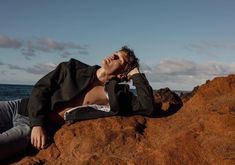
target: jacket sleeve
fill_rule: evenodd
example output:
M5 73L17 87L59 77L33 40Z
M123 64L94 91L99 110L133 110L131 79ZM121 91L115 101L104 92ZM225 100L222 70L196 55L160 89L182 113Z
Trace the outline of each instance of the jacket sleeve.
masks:
M120 108L120 113L126 115L133 114L149 116L154 113L155 109L155 104L152 87L149 84L149 83L144 74L140 73L132 76L133 84L136 88L136 95L130 91L126 89L121 92L119 92L118 97Z
M31 126L44 125L45 123L45 118L47 114L51 111L51 97L55 91L59 88L59 84L63 81L64 73L62 65L64 65L64 63L62 63L57 66L55 70L52 71L39 80L34 86L32 90L32 92L29 99L28 107L28 111L30 119Z

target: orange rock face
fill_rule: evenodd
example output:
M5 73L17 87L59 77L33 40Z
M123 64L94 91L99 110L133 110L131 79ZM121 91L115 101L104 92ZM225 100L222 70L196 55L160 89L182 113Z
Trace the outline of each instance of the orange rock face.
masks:
M235 75L231 75L226 77L219 77L200 86L197 91L188 101L184 103L183 107L175 113L168 116L151 118L142 116L122 117L118 116L85 121L81 121L71 125L64 125L61 129L57 131L54 137L54 141L47 149L43 150L32 156L27 156L12 164L61 164L65 165L80 164L116 164L120 165L133 164L157 164L163 165L176 164L235 164Z

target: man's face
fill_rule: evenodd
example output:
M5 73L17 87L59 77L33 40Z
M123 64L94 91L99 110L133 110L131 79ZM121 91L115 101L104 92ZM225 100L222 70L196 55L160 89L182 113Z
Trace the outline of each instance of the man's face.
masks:
M121 51L118 51L114 53L110 56L106 58L102 61L102 65L101 65L105 70L107 74L112 75L117 75L123 72L125 67L126 67L127 63L127 54L125 52Z

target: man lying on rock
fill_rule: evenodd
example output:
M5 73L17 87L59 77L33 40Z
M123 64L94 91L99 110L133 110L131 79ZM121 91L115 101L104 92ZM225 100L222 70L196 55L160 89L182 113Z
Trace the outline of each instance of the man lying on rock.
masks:
M106 111L93 109L88 111L80 110L75 119L81 120L118 115L129 115L136 114L149 116L155 111L155 106L152 88L149 84L144 74L140 73L138 59L130 48L124 46L118 51L103 60L100 66L90 66L74 59L67 62L63 62L58 65L56 69L52 71L38 81L33 88L32 93L28 99L24 99L5 102L0 102L0 158L14 154L25 148L31 140L31 144L38 149L43 149L47 144L48 137L53 127L60 126L65 122L64 117L64 113L68 110L77 106L98 104L106 106ZM133 80L133 84L136 88L136 95L129 90L129 85L119 82ZM15 149L9 149L9 146L13 146Z

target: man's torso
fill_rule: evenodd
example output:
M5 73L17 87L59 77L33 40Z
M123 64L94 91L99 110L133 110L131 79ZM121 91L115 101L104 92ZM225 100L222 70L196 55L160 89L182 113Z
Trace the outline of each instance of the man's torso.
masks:
M104 105L108 105L109 103L108 99L104 90L104 86L91 84L81 95L79 95L77 96L68 102L63 103L59 104L55 107L55 110L51 112L49 116L52 121L57 123L62 124L64 123L64 118L63 120L64 114L65 112L70 109L77 106L84 105L97 104Z

